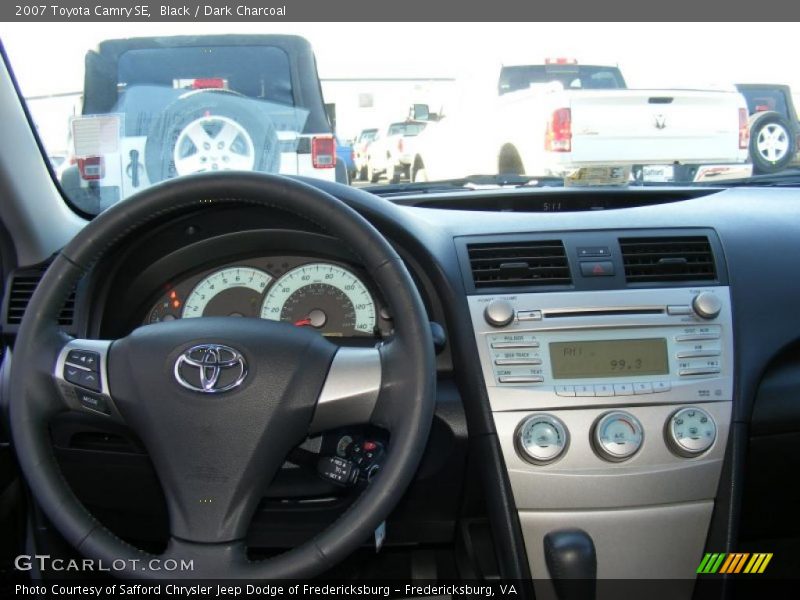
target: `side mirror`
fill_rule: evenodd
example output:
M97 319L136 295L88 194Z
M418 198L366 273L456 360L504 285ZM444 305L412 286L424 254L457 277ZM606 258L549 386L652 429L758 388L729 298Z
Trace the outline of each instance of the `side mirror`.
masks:
M425 104L413 104L410 111L410 118L413 120L426 121L430 120L430 114L429 105Z

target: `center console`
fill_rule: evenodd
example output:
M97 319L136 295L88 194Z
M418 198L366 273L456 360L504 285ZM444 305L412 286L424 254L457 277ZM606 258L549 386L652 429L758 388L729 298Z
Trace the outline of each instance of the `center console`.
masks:
M484 379L523 532L533 579L547 579L543 542L549 531L577 527L590 534L596 549L598 578L687 579L687 597L704 551L730 425L733 390L733 346L730 296L721 252L713 231L667 231L650 232L572 232L559 236L474 237L457 239L469 295L468 301Z

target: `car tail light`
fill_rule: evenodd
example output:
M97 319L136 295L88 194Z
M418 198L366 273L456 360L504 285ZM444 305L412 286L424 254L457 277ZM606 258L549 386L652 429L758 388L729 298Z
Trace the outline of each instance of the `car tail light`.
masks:
M398 151L402 153L404 147L403 140L401 137L398 141Z
M750 137L748 111L744 108L739 108L739 149L747 149L749 145L749 139Z
M192 89L224 89L226 86L226 81L222 78L197 78L193 80L191 85Z
M336 164L336 154L335 141L333 137L313 137L311 146L312 164L314 168L334 168Z
M101 179L105 176L104 167L104 161L102 156L95 156L94 157L78 158L77 163L79 172L82 178L87 181L96 181Z
M548 123L546 132L545 143L545 150L553 152L570 152L572 135L571 130L571 110L568 108L561 108L554 111Z

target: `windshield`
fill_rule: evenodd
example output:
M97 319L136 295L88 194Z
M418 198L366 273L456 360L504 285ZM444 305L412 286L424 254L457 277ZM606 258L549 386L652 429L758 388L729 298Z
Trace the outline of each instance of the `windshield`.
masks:
M746 46L728 41L747 38L746 24L720 24L711 31L704 24L682 24L680 48L649 43L663 36L663 25L642 23L569 24L535 23L459 23L447 25L447 45L441 42L442 27L434 23L414 23L413 41L401 24L309 23L81 23L0 25L0 36L45 149L44 155L67 202L88 217L159 182L215 170L245 170L316 178L388 193L414 193L433 189L540 184L572 186L638 186L730 185L772 177L800 178L800 127L796 113L800 75L784 57L794 56L792 24L775 24L775 58L755 62ZM51 41L58 52L42 52L42 39Z

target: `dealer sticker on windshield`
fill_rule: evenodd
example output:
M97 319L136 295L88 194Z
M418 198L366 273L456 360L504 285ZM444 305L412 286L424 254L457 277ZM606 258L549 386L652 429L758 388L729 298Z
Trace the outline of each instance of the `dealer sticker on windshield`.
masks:
M75 158L84 158L102 156L118 152L120 143L122 122L122 116L118 114L105 114L76 117L72 118L70 124L74 148Z

